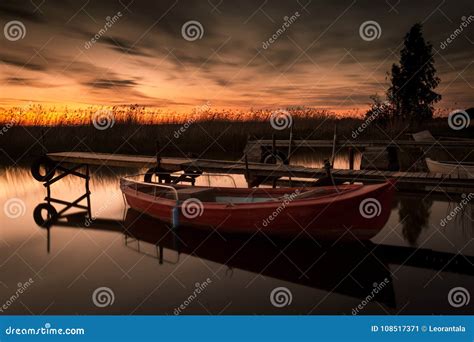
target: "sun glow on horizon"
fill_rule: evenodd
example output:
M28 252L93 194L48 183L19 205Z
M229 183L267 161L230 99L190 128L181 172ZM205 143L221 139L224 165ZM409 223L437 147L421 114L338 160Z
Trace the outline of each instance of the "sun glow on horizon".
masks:
M114 121L118 123L159 124L184 123L191 120L196 121L211 121L215 120L240 121L267 121L275 111L282 110L288 111L289 115L298 118L306 118L349 117L360 118L365 111L351 110L332 111L325 109L306 107L283 107L256 109L252 108L246 109L219 107L215 108L209 102L200 106L175 108L161 108L136 105L107 106L81 105L49 105L28 103L21 106L0 107L0 123L4 124L11 123L15 125L34 126L85 125L90 125L95 116L106 115L113 117Z

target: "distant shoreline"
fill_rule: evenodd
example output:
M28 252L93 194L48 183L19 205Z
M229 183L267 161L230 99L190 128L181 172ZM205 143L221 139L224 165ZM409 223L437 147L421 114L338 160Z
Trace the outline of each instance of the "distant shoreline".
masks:
M4 162L27 160L42 155L44 151L55 152L75 150L114 153L154 155L159 148L161 155L181 155L185 154L204 155L221 155L229 159L241 156L248 139L272 139L289 139L289 128L275 129L270 122L254 121L236 122L213 120L214 121L192 122L187 125L181 124L142 125L135 123L126 124L116 123L108 127L106 125L98 128L93 125L44 127L45 126L30 126L26 127L14 125L0 133L0 144ZM410 139L409 134L427 129L436 137L451 137L468 138L474 136L474 126L457 132L449 127L446 119L433 119L425 124L416 126L401 122L384 128L375 123L370 124L355 138L360 140L393 138L400 139ZM293 139L333 139L334 128L337 124L337 138L351 140L353 131L361 127L365 120L346 118L342 119L326 118L303 119L297 118L293 121Z

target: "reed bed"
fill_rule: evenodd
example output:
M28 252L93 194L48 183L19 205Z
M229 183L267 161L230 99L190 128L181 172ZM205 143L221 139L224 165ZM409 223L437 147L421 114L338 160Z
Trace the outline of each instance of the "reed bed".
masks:
M212 111L208 108L199 108L187 113L171 113L137 106L79 109L68 111L60 111L54 108L46 109L40 106L31 106L27 109L19 108L3 109L0 113L2 124L0 139L0 151L6 156L2 159L7 163L28 160L45 152L71 151L89 151L115 153L146 154L155 154L158 148L163 155L176 155L191 154L208 157L240 158L248 138L264 138L289 139L289 129L277 130L270 125L272 110L229 111ZM364 123L364 117L357 118L336 116L327 111L308 108L291 108L287 110L292 119L294 139L332 139L336 124L338 139L352 139L352 132ZM439 118L423 124L393 123L383 128L373 121L358 135L356 139L385 139L392 138L403 139L408 138L407 134L428 128L434 135L445 136L460 134L449 129L446 118ZM113 114L113 125L103 130L95 128L92 118L98 110L105 110ZM468 136L470 132L463 132Z

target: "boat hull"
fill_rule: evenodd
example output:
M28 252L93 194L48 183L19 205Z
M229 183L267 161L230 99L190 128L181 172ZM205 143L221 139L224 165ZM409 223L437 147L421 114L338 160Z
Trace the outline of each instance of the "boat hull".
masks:
M447 175L456 175L459 177L465 178L470 177L474 177L474 165L467 165L452 163L447 163L435 161L429 158L425 158L426 162L428 168L431 173L441 173Z
M179 204L177 209L176 201L157 197L135 190L131 187L122 186L122 190L130 207L140 212L159 219L170 224L176 225L176 218L180 225L198 227L198 228L225 232L250 234L260 232L272 235L287 235L306 234L326 238L338 238L342 236L349 239L368 239L374 236L386 223L391 211L391 203L394 191L394 185L390 182L381 184L364 186L358 185L350 185L345 187L355 187L349 191L345 191L341 195L316 198L258 203L242 203L232 204L205 202L198 202L191 216L183 208L183 203ZM173 220L173 210L175 210L175 217ZM263 189L267 192L274 189ZM360 207L365 203L367 208ZM294 189L287 189L288 193ZM369 213L361 211L367 209ZM370 211L375 209L375 214Z

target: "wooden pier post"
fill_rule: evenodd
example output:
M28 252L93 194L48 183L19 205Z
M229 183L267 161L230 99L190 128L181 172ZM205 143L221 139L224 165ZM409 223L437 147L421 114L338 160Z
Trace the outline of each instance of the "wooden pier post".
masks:
M247 183L247 187L250 188L251 188L250 174L249 170L248 159L247 154L244 155L245 167L245 176Z
M337 122L334 127L333 143L332 148L332 154L330 167L334 168L334 165L336 152L337 132Z
M292 151L293 135L293 127L294 123L292 123L290 127L289 143L288 148L288 154L286 160L287 158L287 163L290 164L290 160Z
M85 177L85 185L86 195L87 211L88 217L91 221L92 219L91 207L91 203L90 194L91 194L89 185L90 177L90 173L89 166L87 163L85 166L86 170Z
M275 164L277 164L276 144L275 135L276 134L272 134L272 155L275 161ZM276 188L276 178L273 178L272 183L272 188Z
M353 147L349 147L349 169L352 170L354 169L354 160L355 152Z
M289 165L290 165L291 154L292 150L293 134L293 127L294 123L292 123L290 127L290 131L289 142L287 159L286 163ZM289 186L292 187L292 181L291 174L290 172L289 179Z

